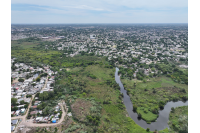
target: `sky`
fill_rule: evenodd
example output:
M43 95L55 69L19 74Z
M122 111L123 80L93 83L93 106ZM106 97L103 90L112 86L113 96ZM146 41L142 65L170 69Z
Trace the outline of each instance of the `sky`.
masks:
M188 0L11 0L11 23L14 24L53 24L53 23L57 24L62 23L62 24L73 23L188 23Z

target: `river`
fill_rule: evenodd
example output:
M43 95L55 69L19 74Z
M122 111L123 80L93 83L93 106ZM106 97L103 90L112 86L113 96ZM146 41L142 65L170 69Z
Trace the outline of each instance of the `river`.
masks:
M159 116L156 121L151 123L152 124L147 124L146 121L142 120L143 119L138 120L138 115L132 111L133 107L132 103L129 96L127 95L126 91L123 86L123 85L120 80L120 76L118 76L118 72L119 70L120 69L116 68L115 77L116 82L119 84L121 93L123 93L123 103L125 104L126 108L127 111L130 117L140 126L145 129L149 128L151 131L155 131L155 129L159 131L169 127L167 122L169 121L169 114L171 110L172 107L186 106L188 105L188 101L184 102L180 101L176 102L168 102L164 107L164 109L159 111Z

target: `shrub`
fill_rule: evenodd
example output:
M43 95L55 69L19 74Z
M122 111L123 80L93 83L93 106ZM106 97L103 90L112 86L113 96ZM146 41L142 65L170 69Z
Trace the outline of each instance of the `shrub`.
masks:
M141 118L141 114L139 112L138 114L138 118Z
M173 106L171 109L172 114L173 113L174 113L175 110Z
M148 113L148 109L144 109L144 113Z
M19 78L18 81L20 82L24 82L24 79Z
M134 112L137 111L137 105L133 105L133 110Z

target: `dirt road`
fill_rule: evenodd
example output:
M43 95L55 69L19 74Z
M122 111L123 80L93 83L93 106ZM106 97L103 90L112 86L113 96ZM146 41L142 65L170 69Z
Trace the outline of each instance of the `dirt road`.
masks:
M60 120L56 123L46 124L47 123L39 124L30 122L32 121L21 123L21 124L26 126L27 127L42 127L53 126L61 124L63 122L64 118L66 115L66 113L64 109L63 104L65 107L65 105L62 101L61 106L62 112L62 116Z

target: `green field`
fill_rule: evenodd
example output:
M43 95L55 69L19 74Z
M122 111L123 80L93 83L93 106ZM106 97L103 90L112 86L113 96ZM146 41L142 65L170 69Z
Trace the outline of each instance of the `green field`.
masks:
M148 122L151 122L156 120L158 116L158 112L159 108L162 108L168 101L187 100L188 94L188 86L184 84L179 84L175 82L170 78L164 76L162 77L152 78L148 81L144 83L145 82L141 82L133 80L126 79L122 79L122 83L123 83L126 90L127 90L132 102L137 108L137 113L140 113L142 118L143 119Z
M21 48L22 49L33 48L37 46L40 42L39 41L29 42L21 42L15 41L11 41L11 47L16 47L16 46Z

